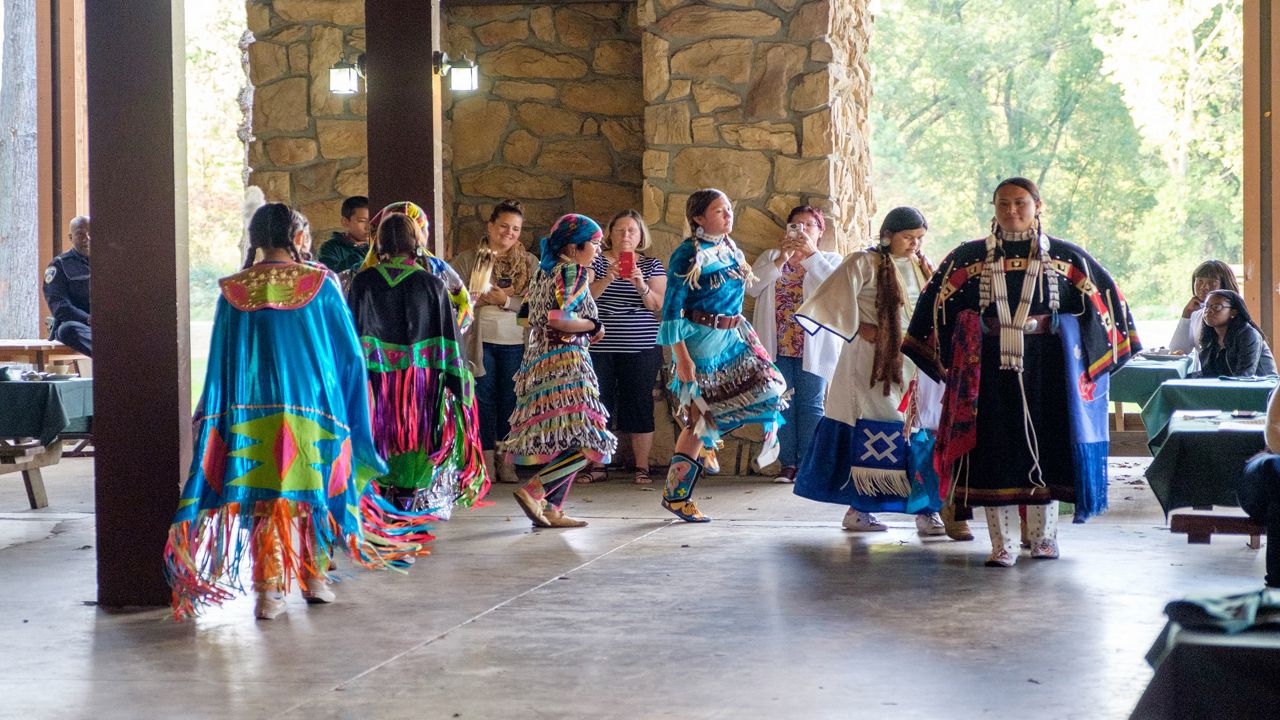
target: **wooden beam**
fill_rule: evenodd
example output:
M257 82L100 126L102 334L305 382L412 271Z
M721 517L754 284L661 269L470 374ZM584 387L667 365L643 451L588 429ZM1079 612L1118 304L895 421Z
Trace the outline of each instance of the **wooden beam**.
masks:
M440 0L365 0L367 123L370 203L374 211L391 202L407 200L421 205L429 217L433 252L443 256L444 247L441 218L443 213L441 78L432 69L432 52L440 47Z
M89 168L93 225L93 281L95 488L99 603L106 606L166 605L171 594L163 572L163 551L189 461L191 440L188 251L186 222L185 61L182 0L93 0L85 5Z
M1274 120L1274 103L1280 96L1280 54L1271 46L1280 36L1280 14L1269 0L1245 0L1243 9L1244 35L1243 99L1244 163L1244 266L1246 303L1258 310L1256 319L1273 345L1280 337L1280 289L1280 256L1275 247L1275 214L1280 205L1280 186L1274 180L1277 151L1280 147L1280 128Z

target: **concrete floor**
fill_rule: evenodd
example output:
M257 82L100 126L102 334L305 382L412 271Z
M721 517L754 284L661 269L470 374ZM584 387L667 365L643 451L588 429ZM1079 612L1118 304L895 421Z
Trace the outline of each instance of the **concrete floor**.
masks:
M842 509L801 500L763 478L711 479L699 487L700 505L718 521L703 526L676 524L657 507L658 492L618 482L575 488L569 511L592 521L589 529L533 532L503 486L496 486L491 507L462 513L439 529L435 552L405 575L342 570L338 604L309 608L295 594L285 617L256 623L250 598L239 599L190 623L176 624L165 609L112 615L95 607L91 461L69 460L45 473L51 508L30 512L16 475L0 476L0 718L957 718L1118 718L1127 716L1152 674L1142 658L1163 623L1162 605L1182 594L1252 590L1260 586L1264 559L1236 536L1195 547L1170 534L1134 460L1113 468L1111 512L1087 525L1061 526L1061 561L1023 562L1008 570L982 567L989 546L982 525L976 543L918 538L907 516L889 516L891 532L858 536L838 529Z

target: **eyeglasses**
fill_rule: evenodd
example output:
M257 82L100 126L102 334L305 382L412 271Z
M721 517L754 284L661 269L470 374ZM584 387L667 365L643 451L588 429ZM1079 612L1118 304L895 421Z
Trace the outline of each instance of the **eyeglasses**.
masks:
M1222 303L1213 303L1205 306L1207 310L1217 312L1226 309L1230 309L1234 307L1230 304Z

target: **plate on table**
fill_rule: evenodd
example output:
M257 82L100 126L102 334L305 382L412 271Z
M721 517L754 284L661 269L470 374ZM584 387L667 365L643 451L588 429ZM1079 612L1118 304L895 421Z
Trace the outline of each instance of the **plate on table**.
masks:
M43 379L49 381L62 381L75 379L79 376L72 374L58 374L51 373L43 375Z
M1189 355L1164 352L1159 352L1154 351L1139 353L1139 357L1145 359L1159 361L1172 361L1184 359L1190 357Z

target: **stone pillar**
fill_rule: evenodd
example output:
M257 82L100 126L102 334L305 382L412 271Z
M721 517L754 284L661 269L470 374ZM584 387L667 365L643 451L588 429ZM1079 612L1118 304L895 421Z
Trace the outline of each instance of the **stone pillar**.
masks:
M819 207L830 216L825 247L846 252L867 239L873 203L870 190L867 106L870 95L870 74L866 59L870 19L865 0L843 2L787 0L736 9L665 0L640 0L645 94L644 215L653 232L660 257L674 248L684 234L684 206L689 190L712 186L728 192L738 215L734 235L749 257L775 245L790 208L801 203Z

